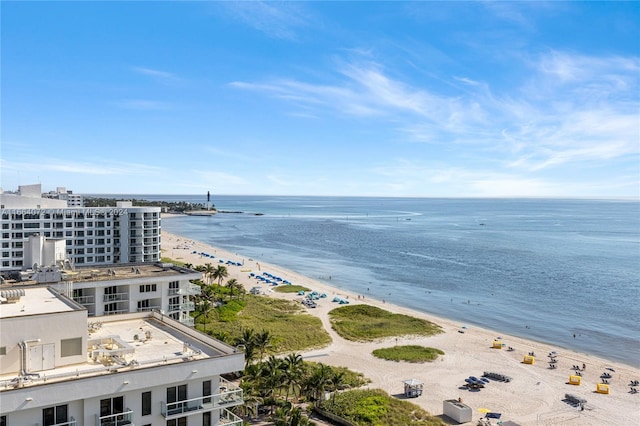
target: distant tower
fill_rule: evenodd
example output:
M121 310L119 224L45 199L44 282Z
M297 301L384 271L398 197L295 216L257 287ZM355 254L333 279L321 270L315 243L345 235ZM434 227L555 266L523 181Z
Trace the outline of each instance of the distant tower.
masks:
M207 210L210 210L210 193L208 190L207 195Z

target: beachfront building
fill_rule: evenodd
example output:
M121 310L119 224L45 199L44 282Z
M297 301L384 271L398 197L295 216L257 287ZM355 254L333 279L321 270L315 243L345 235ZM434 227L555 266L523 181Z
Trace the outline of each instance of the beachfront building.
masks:
M242 420L230 412L229 408L243 404L242 390L223 378L225 374L241 371L244 366L244 353L155 311L89 318L86 308L49 287L40 286L1 290L0 317L0 425L82 426L151 425L181 426L242 425Z
M96 267L87 266L70 269L60 269L54 266L40 268L26 280L17 281L5 280L0 290L8 290L21 287L49 286L66 295L85 308L89 317L151 311L158 312L188 326L194 326L194 321L190 313L196 309L192 296L200 295L201 287L189 281L202 278L203 273L167 263L158 263L152 264L145 263Z
M41 185L20 186L16 193L0 193L0 222L2 246L0 250L0 272L4 276L21 271L35 269L34 264L49 266L49 263L39 263L45 260L38 256L29 256L36 253L49 253L56 240L63 241L65 260L73 266L159 262L161 257L161 220L159 207L133 207L132 203L124 201L118 202L116 207L88 208L68 205L71 199L42 197ZM40 238L30 240L31 235Z

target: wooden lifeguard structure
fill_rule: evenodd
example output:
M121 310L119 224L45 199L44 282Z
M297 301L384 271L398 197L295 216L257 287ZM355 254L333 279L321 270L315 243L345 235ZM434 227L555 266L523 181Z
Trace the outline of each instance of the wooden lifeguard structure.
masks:
M423 391L424 383L416 379L409 379L403 381L404 387L404 396L414 398L412 397L417 397L422 395Z

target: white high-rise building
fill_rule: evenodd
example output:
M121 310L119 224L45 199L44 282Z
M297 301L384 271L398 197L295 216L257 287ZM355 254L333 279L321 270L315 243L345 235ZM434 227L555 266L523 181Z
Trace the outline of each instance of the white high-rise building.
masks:
M28 288L0 289L0 425L85 426L137 425L142 426L191 426L242 425L242 421L227 409L243 404L242 390L220 376L244 369L244 353L157 312L144 312L88 318L88 309L48 287L39 286Z
M161 230L160 207L133 207L131 202L118 202L116 207L89 208L81 207L67 207L67 200L42 197L40 184L21 186L17 193L0 193L0 227L2 246L0 250L0 273L24 270L33 268L33 263L26 253L43 252L44 241L63 240L65 247L65 255L72 265L95 265L152 262L160 261ZM30 241L29 237L35 235L43 237L43 241L38 240ZM26 246L36 242L41 245L35 248Z

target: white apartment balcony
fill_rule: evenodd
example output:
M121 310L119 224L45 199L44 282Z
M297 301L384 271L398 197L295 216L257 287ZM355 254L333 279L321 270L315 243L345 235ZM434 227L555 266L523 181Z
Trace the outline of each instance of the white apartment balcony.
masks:
M137 311L140 312L151 311L155 311L153 310L159 311L161 310L161 306L157 305L159 306L153 306L137 308Z
M95 303L95 296L91 295L87 295L89 296L77 296L73 297L73 300L77 303L81 304L82 305L90 305Z
M126 313L130 313L128 309L117 309L119 310L105 311L104 310L104 315L114 315Z
M244 404L242 390L243 389L234 387L232 391L222 385L220 389L228 389L223 392L214 395L201 397L170 403L162 402L161 414L168 420L188 415L192 415L227 407L231 407Z
M223 408L220 413L219 425L232 426L242 426L243 424L242 419L235 415L231 412Z
M180 324L181 323L188 326L193 327L195 326L195 322L194 318L187 316L184 317L179 320Z
M181 294L183 294L179 288L169 288L168 291L168 295L171 296Z
M168 313L177 312L181 310L180 307L182 306L179 304L169 304L168 307Z
M103 300L104 302L123 301L128 301L129 299L129 294L127 293L115 293L111 294L104 294L103 296Z
M76 426L77 424L77 423L74 417L70 417L70 420L66 422L62 423L56 423L51 426Z
M190 283L184 288L179 289L178 293L176 294L187 295L200 295L201 293L201 288L200 286L195 284Z
M96 426L133 426L132 419L133 411L127 408L125 412L104 416L100 416L96 415Z
M195 310L195 303L193 302L185 302L180 305L180 309L183 311L191 311Z

